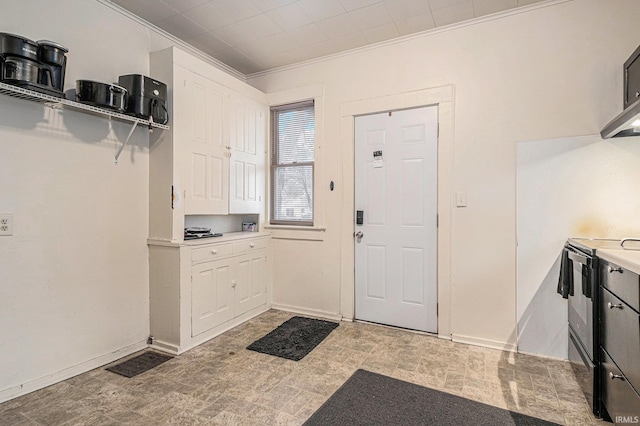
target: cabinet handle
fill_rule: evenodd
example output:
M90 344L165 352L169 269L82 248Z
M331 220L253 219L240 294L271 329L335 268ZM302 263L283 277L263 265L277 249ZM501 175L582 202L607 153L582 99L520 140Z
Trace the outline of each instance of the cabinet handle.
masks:
M211 252L211 254L216 255L218 252L218 250L216 249L212 249Z
M609 372L609 376L611 380L619 379L621 380L625 380L624 376L615 374L613 372Z
M610 302L608 302L608 305L609 309L613 309L616 308L622 310L623 308L623 304L613 304Z
M249 246L250 248L254 248L255 247L255 243L250 243Z
M232 288L236 288L237 282L236 280L232 280Z
M608 271L610 272L608 273L620 272L618 273L623 273L623 269L620 267L615 267L609 266Z

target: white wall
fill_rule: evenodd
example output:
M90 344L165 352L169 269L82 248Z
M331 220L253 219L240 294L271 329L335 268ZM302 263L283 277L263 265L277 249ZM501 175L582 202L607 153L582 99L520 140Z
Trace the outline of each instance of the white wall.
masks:
M621 238L640 235L640 195L638 189L640 178L640 137L603 140L598 136L581 137L532 142L518 144L517 180L518 264L518 311L519 349L524 352L539 353L559 358L567 358L567 302L556 293L558 280L560 252L567 237L610 238Z
M15 220L14 236L0 236L0 401L51 383L110 361L143 346L149 333L148 246L148 133L138 128L116 167L113 155L130 130L130 125L69 110L57 111L38 104L0 95L0 213L13 213ZM76 78L112 82L121 74L136 73L149 74L148 53L172 45L169 40L97 1L75 0L30 0L26 1L3 1L0 17L0 31L18 34L34 40L49 39L69 47L66 88L74 88Z
M493 345L515 344L517 331L516 294L516 142L594 134L621 109L621 65L638 44L640 29L636 24L640 16L637 0L574 0L566 2L549 2L532 6L524 12L430 33L401 42L253 77L250 83L269 93L312 84L324 84L325 113L324 144L325 237L323 241L274 241L274 304L296 306L300 309L340 313L340 269L343 258L354 254L340 252L341 235L353 232L353 223L340 221L342 209L350 208L350 199L343 203L342 193L353 181L353 157L342 157L340 118L340 107L346 102L408 92L450 84L455 85L455 140L453 173L454 191L467 191L469 207L454 209L452 216L452 246L451 333L455 339ZM336 191L328 192L328 180L336 181Z

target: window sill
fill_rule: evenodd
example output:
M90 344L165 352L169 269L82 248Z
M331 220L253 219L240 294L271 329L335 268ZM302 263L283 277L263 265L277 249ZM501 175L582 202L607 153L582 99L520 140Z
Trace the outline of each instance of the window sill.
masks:
M264 228L271 232L272 239L296 240L319 241L324 241L324 237L326 228L320 227L297 226L291 225L265 225Z

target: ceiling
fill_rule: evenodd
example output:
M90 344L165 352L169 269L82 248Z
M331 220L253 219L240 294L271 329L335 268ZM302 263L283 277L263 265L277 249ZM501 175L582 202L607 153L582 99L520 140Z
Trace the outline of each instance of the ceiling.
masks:
M250 74L316 58L471 19L536 3L543 0L110 0L118 5L242 73Z

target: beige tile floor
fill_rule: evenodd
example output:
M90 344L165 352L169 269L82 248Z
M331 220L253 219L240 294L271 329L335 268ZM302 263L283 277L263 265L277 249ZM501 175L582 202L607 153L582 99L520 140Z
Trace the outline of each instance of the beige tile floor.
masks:
M99 368L0 405L0 425L151 425L168 424L301 425L358 367L497 406L567 425L585 425L598 423L591 414L570 367L566 362L460 344L430 336L371 324L344 322L308 356L297 362L249 351L244 348L294 315L286 312L271 310L246 323L139 376L128 379Z

